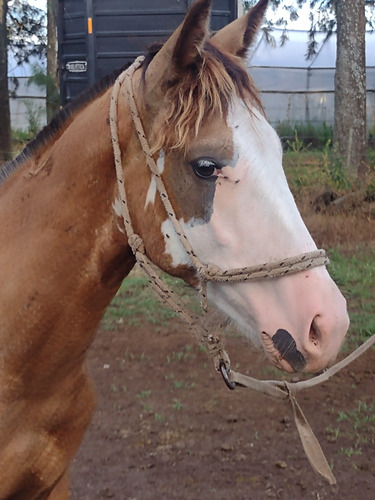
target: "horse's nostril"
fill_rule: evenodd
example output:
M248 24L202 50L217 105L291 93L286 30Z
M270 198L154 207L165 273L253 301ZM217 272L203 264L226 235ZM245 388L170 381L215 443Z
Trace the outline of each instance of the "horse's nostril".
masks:
M272 341L275 347L280 354L282 358L286 360L296 371L300 371L304 369L306 365L306 360L304 356L298 349L295 341L289 332L283 329L279 329L272 338Z
M310 342L315 346L318 347L321 341L322 336L320 331L317 325L316 320L318 316L316 316L313 320L310 328L309 337Z

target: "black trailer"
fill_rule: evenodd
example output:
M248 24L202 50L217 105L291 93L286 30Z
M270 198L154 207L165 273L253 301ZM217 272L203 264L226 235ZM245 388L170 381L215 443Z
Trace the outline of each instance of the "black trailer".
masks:
M146 50L148 46L157 41L164 41L182 21L192 0L58 0L58 33L59 67L61 102L65 104L104 76L132 61ZM217 31L237 17L237 0L213 0L213 9L210 29Z

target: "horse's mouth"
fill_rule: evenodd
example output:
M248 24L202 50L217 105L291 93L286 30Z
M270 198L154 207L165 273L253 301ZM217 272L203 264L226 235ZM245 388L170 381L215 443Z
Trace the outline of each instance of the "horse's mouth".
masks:
M274 364L281 370L292 373L297 372L301 372L306 366L306 360L303 354L298 349L295 341L288 331L280 329L271 337L267 332L262 332L262 339L265 350L266 353Z

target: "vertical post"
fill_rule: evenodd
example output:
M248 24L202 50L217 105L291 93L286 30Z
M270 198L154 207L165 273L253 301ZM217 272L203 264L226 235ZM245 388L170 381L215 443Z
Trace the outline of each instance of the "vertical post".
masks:
M94 36L93 15L94 15L93 8L93 0L86 0L87 27L87 55L88 77L88 83L90 87L95 83L96 79L96 65Z
M241 0L237 0L237 15L234 17L242 17L244 13L243 5L243 1Z
M59 107L58 96L58 59L57 54L58 50L57 33L57 0L48 0L47 3L47 78L46 99L47 121L48 123L54 114L58 111Z
M10 107L9 100L8 75L8 59L7 54L8 44L7 27L6 23L8 4L8 0L0 0L0 118L0 164L4 161L10 159L12 146L11 131Z
M312 71L310 66L307 68L306 77L306 85L305 104L305 120L306 124L310 124L310 116L309 101L310 93L309 95L310 87L310 83Z

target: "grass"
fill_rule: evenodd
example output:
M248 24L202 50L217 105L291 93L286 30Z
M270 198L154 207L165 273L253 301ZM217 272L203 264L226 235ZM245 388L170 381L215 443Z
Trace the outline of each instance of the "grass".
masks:
M118 323L121 323L125 318L129 325L138 325L145 320L153 324L157 323L162 324L175 314L167 308L162 306L155 297L151 294L148 285L147 277L135 277L128 277L123 283L119 291L111 303L106 312L103 319L103 325L106 330L115 329Z
M167 364L183 362L184 361L189 361L196 358L195 357L194 350L192 346L188 345L186 345L182 351L174 352L174 351L166 357Z
M326 170L324 168L324 158L323 153L319 153L306 151L296 153L292 151L284 154L284 159L283 161L290 188L295 195L299 194L301 190L313 188L316 189L317 186L325 186L329 181L329 177Z
M355 254L348 256L336 250L329 251L331 262L329 269L333 278L347 299L352 332L351 339L355 344L361 343L375 333L375 309L374 305L375 289L375 248L362 248L357 250Z
M369 403L366 401L359 400L354 408L346 410L341 410L337 412L336 425L329 425L326 429L327 438L329 442L336 442L341 444L336 453L342 455L350 459L357 455L362 455L364 445L371 445L375 444L375 406L373 402Z
M150 287L146 277L135 272L134 274L126 278L117 294L107 309L103 319L102 325L105 330L113 330L125 320L130 326L134 325L138 326L145 321L154 325L161 326L165 326L169 320L177 315L169 308L161 303ZM183 302L194 302L194 291L190 289L179 279L164 275L164 278L168 285L174 289ZM197 306L194 303L193 308Z
M337 422L339 423L340 437L344 437L349 438L351 445L346 447L342 445L338 451L338 454L344 455L350 459L353 455L362 455L362 446L365 444L375 444L375 404L369 404L365 401L359 401L356 407L350 410L342 411L338 412Z
M348 176L344 168L331 148L330 143L327 143L326 147L320 151L310 151L306 149L299 151L287 151L284 155L283 161L290 188L294 195L298 198L310 191L314 192L318 190L330 190L342 194L354 187L353 182Z
M172 408L177 411L181 410L183 406L183 403L179 400L176 398L174 398L172 404Z

